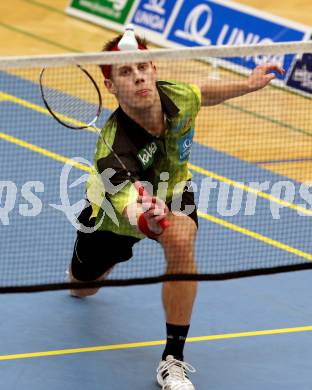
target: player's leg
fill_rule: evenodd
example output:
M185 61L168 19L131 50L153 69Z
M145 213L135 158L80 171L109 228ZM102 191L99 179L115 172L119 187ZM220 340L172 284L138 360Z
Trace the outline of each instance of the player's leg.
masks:
M83 283L87 281L101 281L105 279L113 268L113 266L109 269L104 271L99 277L92 276L91 279L89 275L86 279L86 276L89 272L86 265L84 265L86 259L82 260L82 253L78 253L78 243L79 237L77 237L75 244L74 251L71 263L69 269L69 281L74 283L79 282ZM101 287L95 287L93 288L87 288L71 289L70 292L71 296L79 298L95 295ZM96 271L96 267L95 264L92 272L95 275L101 271ZM91 254L87 255L91 257Z
M116 264L122 262L129 260L132 256L132 249L134 244L140 240L129 236L119 235L109 231L97 231L93 233L87 234L78 232L72 259L69 270L71 281L76 282L81 282L100 281L105 279ZM96 294L99 289L98 287L95 288L82 288L71 290L71 295L77 297L83 297Z
M166 319L167 337L167 343L157 370L157 380L160 385L168 390L182 388L185 390L195 390L187 375L187 371L196 371L188 364L184 363L184 358L183 353L185 341L187 336L197 289L197 281L173 281L163 283L162 296ZM196 209L194 206L194 211L188 216L176 216L172 214L169 215L170 225L158 239L164 250L167 263L167 274L196 273L196 264L194 254L194 245L198 223ZM182 199L182 205L194 205L194 197L192 192L184 192Z
M140 240L133 237L120 235L113 232L97 230L91 233L85 233L78 231L74 247L72 259L69 268L69 277L71 282L81 282L100 281L106 278L116 263L129 260L132 256L132 246ZM77 297L84 297L94 295L100 289L98 287L94 288L80 288L71 290L71 295ZM89 217L91 212L91 208L85 208L79 217L80 224L90 227L95 221L90 221Z
M167 264L167 274L196 273L196 264L194 254L194 243L197 229L196 225L192 219L186 216L177 216L169 215L170 226L163 234L160 240L159 240L164 250ZM178 325L176 326L188 328L191 318L192 311L197 289L197 281L173 281L164 283L162 294L167 324ZM183 358L181 349L175 353L176 357Z

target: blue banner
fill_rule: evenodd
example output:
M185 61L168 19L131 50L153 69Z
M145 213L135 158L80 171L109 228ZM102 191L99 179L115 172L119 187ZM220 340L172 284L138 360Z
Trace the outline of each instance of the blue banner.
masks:
M308 53L303 55L301 59L297 60L287 81L287 85L293 88L301 90L308 93L312 94L312 53ZM312 35L310 39L312 40Z
M305 34L304 30L298 30L282 24L271 21L266 18L254 15L229 6L225 6L210 0L185 0L167 37L167 40L184 46L221 45L262 44L274 42L293 41L298 41L302 40ZM294 59L294 55L285 55L287 56L254 57L234 59L229 58L226 60L251 69L264 62L272 62L277 63L285 69L286 75Z
M162 33L164 32L170 17L176 4L176 0L141 0L138 5L136 10L132 17L131 23L146 28L155 32Z

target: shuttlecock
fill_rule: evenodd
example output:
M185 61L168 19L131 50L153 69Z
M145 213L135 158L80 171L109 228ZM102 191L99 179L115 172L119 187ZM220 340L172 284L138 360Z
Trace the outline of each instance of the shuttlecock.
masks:
M119 50L123 51L130 50L138 50L138 43L135 36L134 27L132 24L128 24L125 28L125 32L124 32L123 36L119 42L118 45Z

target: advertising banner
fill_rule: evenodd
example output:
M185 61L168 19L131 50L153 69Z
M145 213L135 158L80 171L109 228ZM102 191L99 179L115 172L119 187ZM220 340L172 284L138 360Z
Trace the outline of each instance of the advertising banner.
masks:
M81 12L112 21L122 25L124 24L132 7L135 0L72 0L69 8L74 9Z
M308 93L312 95L312 53L308 53L303 55L301 59L297 59L288 80L287 85L292 88ZM312 41L312 35L311 38Z
M133 23L138 33L146 37L148 41L164 47L185 47L218 45L266 44L274 42L289 42L306 40L311 34L311 28L302 25L228 0L71 0L67 13L115 30L119 32L123 31L126 23ZM267 62L273 62L284 68L286 72L284 76L276 74L281 85L290 87L306 94L312 94L312 75L311 54L306 54L300 60L292 54L288 55L262 56L239 58L226 58L221 61L221 65L232 70L244 73L258 65Z
M293 28L255 14L250 14L246 11L240 9L236 9L231 5L226 6L219 2L208 0L194 0L190 1L184 1L167 37L169 41L177 43L184 46L235 45L248 44L263 44L275 42L298 41L303 40L305 33L304 29ZM272 62L277 63L285 69L287 74L295 58L292 54L285 56L259 57L251 57L243 59L226 59L229 61L250 69L264 62Z
M132 17L131 22L138 26L151 30L155 32L164 33L167 26L170 18L173 13L174 9L178 6L179 2L175 0L141 0L138 5Z

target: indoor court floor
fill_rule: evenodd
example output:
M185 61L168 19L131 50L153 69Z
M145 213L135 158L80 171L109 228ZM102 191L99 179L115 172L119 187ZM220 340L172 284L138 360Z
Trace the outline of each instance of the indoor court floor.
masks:
M141 286L102 288L97 295L84 299L71 298L67 291L0 295L0 357L1 389L63 390L156 390L155 373L164 346L165 324L161 301L161 284ZM218 282L200 282L184 359L198 370L191 378L197 390L312 390L312 313L311 270L277 275L256 277ZM67 16L64 12L68 0L13 0L0 3L0 56L99 51L104 41L113 36L114 32ZM212 221L203 211L200 220L201 228L198 234L198 257L227 258L235 256L241 243L247 242L246 249L254 248L260 256L291 257L296 252L302 260L312 259L309 218L301 218L291 209L283 208L283 218L273 224L269 231L260 225L262 221L272 217L265 198L259 200L260 211L252 221L239 214L231 219L232 227L223 226L221 221ZM84 150L71 150L71 133L66 134L65 142L45 138L37 130L24 134L15 115L10 129L0 128L0 133L9 131L9 138L0 137L0 160L4 166L4 150L14 156L9 171L3 174L21 184L27 175L40 178L42 165L53 171L47 188L52 189L58 177L61 165L55 156L70 156L80 152L91 159L95 134L83 133ZM218 145L217 139L209 144L199 135L195 144L191 162L195 180L206 176L205 170L215 173L218 177L247 182L256 175L263 180L279 180L289 177L299 182L310 179L311 162L307 161L297 169L295 165L263 167L259 164L252 164L252 159L227 145ZM271 5L269 1L243 0L242 3L312 26L312 4L308 0L302 1L289 0ZM0 75L0 117L21 112L35 120L42 120L42 114L22 104L16 98L23 98L22 89L8 90L6 84L7 75ZM71 253L74 233L67 222L68 236L58 251L63 253L65 268ZM12 253L12 262L17 259L17 252L25 257L33 255L31 248L23 248L23 243L14 243L15 249ZM13 233L0 226L7 248ZM296 227L296 234L284 228L285 218L288 224ZM305 158L311 151L312 143L306 141ZM225 245L229 242L237 242L232 252ZM43 230L47 219L37 220ZM28 145L37 145L43 149L39 152ZM219 246L214 247L215 236L220 238ZM210 162L201 157L206 154L212 158ZM57 220L57 215L51 212L48 217ZM258 234L257 239L249 233L256 230ZM27 141L28 146L11 140ZM9 94L10 98L3 99L1 93ZM53 151L53 157L42 151ZM51 241L51 254L55 246ZM267 154L264 159L269 160L271 156ZM23 163L23 172L18 171ZM298 144L303 141L297 137Z

